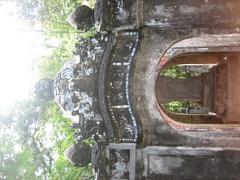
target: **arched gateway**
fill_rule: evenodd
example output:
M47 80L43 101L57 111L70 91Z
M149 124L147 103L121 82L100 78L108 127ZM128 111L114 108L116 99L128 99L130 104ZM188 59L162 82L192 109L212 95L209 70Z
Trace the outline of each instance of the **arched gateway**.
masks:
M81 57L64 68L55 81L55 96L60 106L72 116L82 129L84 138L94 135L98 135L96 145L93 149L92 162L96 170L98 179L204 179L228 179L237 180L240 176L240 91L240 61L239 57L240 47L239 21L240 17L240 2L236 0L225 1L221 0L212 1L202 0L183 1L137 0L122 1L114 0L97 0L94 12L89 11L88 22L84 23L83 17L77 14L86 11L79 8L69 18L71 23L79 29L95 24L100 32L104 33L100 44L91 49L91 57L86 58L84 48L79 46L76 53ZM170 112L164 108L164 104L174 100L197 102L200 106L188 109L188 113L176 113ZM184 79L175 79L161 75L165 69L174 65L178 65L189 71L196 72L197 76ZM96 42L90 39L90 44Z

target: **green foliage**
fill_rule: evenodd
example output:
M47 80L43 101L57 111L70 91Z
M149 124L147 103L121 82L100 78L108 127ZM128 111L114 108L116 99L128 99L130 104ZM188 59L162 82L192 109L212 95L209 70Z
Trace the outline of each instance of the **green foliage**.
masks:
M179 113L183 113L183 112L187 110L185 109L189 107L189 102L183 101L173 101L171 102L170 102L164 105L165 108L170 111L173 112Z
M43 102L35 98L30 99L17 103L9 112L0 114L0 144L1 148L0 153L0 179L50 179L63 180L93 179L92 170L91 166L80 168L73 167L66 159L64 153L69 146L75 143L74 136L75 131L71 127L71 120L62 116L62 113L57 105L53 102ZM77 36L88 37L93 35L96 31L94 28L89 32L81 34L66 22L67 17L76 7L82 3L82 0L50 0L31 1L17 0L18 10L24 10L18 14L22 18L29 20L29 26L36 24L41 25L43 33L45 37L45 47L48 55L39 58L37 64L39 68L38 73L40 78L50 77L54 78L65 62L71 60L75 45ZM49 41L57 41L61 43L53 45L49 45ZM94 0L87 1L92 8L94 4ZM32 8L33 12L26 12L27 8Z
M61 44L58 47L54 48L49 56L43 57L38 61L39 70L39 74L40 78L50 77L53 78L55 77L57 73L62 67L65 62L70 60L72 56L74 49L75 42L76 38L76 35L72 36L66 35L65 34L61 40Z
M1 161L0 170L1 168L0 174L0 178L3 179L13 180L18 179L38 179L34 174L37 169L37 168L33 161L32 162L33 156L33 155L31 151L29 150L24 150L20 153L6 154L3 156L1 155L0 157Z
M40 21L43 25L46 43L45 47L51 51L50 55L43 57L38 61L39 71L39 78L43 78L47 77L54 78L65 62L71 60L74 50L77 36L81 37L86 38L93 36L96 32L96 28L93 28L89 31L85 33L79 33L78 31L68 24L66 20L68 16L82 1L78 0L58 0L54 1L42 0L41 2ZM60 43L57 47L53 47L49 46L47 42L53 40L57 40L56 39L60 41ZM88 1L90 7L93 7L95 1L93 0Z
M77 0L67 0L69 1L63 0L57 0L51 1L45 0L41 0L40 11L40 15L39 17L42 24L47 35L51 37L53 36L61 38L63 38L63 35L68 33L69 34L73 33L77 31L70 26L69 25L66 21L66 20L68 16L81 2Z
M0 157L1 161L0 166L0 176L2 180L5 176L8 179L71 179L92 179L92 174L91 167L79 168L73 167L66 159L64 153L69 146L75 143L73 135L74 131L71 127L71 121L63 116L56 104L52 102L41 102L37 99L32 99L30 100L18 103L18 105L11 109L11 111L1 117L0 124L6 124L7 119L12 119L12 121L7 124L8 129L2 125L0 128L0 140L1 149Z
M31 148L29 148L29 139L30 141L29 132L28 125L33 124L34 113L29 111L33 110L30 106L28 112L22 109L27 107L24 105L29 105L29 103L22 103L22 108L16 107L12 108L10 112L4 114L1 114L0 123L1 124L0 131L1 132L0 137L1 152L0 157L1 161L0 168L1 169L0 174L1 179L26 179L24 178L31 179L39 179L34 175L38 168L37 169L38 164L34 160L34 150ZM29 119L25 119L27 115Z
M177 65L169 67L165 69L164 69L161 73L162 76L166 76L174 78L183 78L183 79L191 77L190 76L190 74L188 72L184 71L183 71L181 67Z
M68 15L80 4L80 1L74 0L57 0L51 1L45 0L41 0L40 17L39 15L40 23L42 24L45 36L46 43L46 47L51 50L51 54L48 56L46 56L39 60L39 76L42 78L47 76L53 78L65 62L71 58L74 48L77 32L74 28L69 25L66 20ZM60 41L60 44L56 47L49 48L47 42L54 39Z
M163 76L165 76L173 78L179 78L184 79L189 78L193 75L188 72L184 71L181 67L181 66L176 65L174 66L169 67L165 69L161 72L162 77ZM189 106L189 102L183 101L174 101L163 105L168 110L172 112L180 113L185 111Z
M96 32L94 28L89 32L80 34L72 27L66 22L67 16L78 6L81 1L71 0L58 0L54 1L42 0L42 4L40 20L43 24L44 30L46 37L46 42L54 38L60 39L60 44L56 47L52 49L51 54L39 60L39 76L42 78L49 77L54 78L65 62L71 60L76 41L76 36L88 37L93 35ZM43 123L40 127L45 127L49 126L53 127L51 136L47 136L49 141L54 142L51 151L55 158L53 163L51 167L51 170L48 174L50 179L92 179L92 167L78 168L74 167L65 159L64 153L67 148L75 142L73 137L74 131L71 127L71 121L63 116L56 104L52 103L46 105L45 109L42 110L41 118ZM92 7L95 1L90 1ZM45 47L48 47L47 42ZM40 133L43 135L44 131Z
M85 176L90 177L92 176L91 167L81 168L77 168L72 166L72 164L66 160L64 153L67 148L74 143L74 140L73 135L74 131L71 127L71 121L67 118L63 117L58 107L55 103L52 103L47 109L42 116L46 121L47 119L47 123L48 127L51 124L53 128L52 131L52 136L51 136L47 138L53 142L54 142L53 151L58 156L52 167L51 173L50 174L50 178L53 179L77 179L85 177Z

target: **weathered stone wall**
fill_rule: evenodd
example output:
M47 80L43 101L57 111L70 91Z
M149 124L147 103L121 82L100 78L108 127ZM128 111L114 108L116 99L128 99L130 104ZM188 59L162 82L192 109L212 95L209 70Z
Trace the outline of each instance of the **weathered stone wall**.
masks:
M179 147L150 146L143 149L137 151L138 155L143 159L136 165L141 165L143 170L139 169L136 174L136 179L142 179L155 180L159 179L170 180L210 180L238 180L240 175L239 168L240 170L240 152L233 149L229 149L225 150L220 148L201 148Z
M199 37L204 42L201 51L205 45L205 50L213 50L221 46L221 35L234 33L234 31L211 29L180 30L177 31L173 30L162 30L158 28L145 28L142 33L143 33L140 47L135 58L132 70L132 77L130 85L131 89L131 96L135 113L142 125L142 129L143 139L142 144L143 146L150 145L171 145L205 146L240 147L239 130L239 126L217 126L213 128L203 125L198 126L192 125L186 127L180 123L173 126L166 116L163 116L156 101L155 88L155 81L158 73L161 68L161 63L165 63L175 53L179 56L179 53L175 52L173 47L177 46L179 40L185 39L191 37ZM239 36L233 36L232 41L236 43L229 43L228 46L239 47L239 41L235 39ZM189 40L187 44L182 43L182 50L185 45L190 46L189 42L196 45L197 40L194 44L194 40L193 41ZM198 52L198 48L192 48L192 52ZM213 36L212 40L210 35L219 34L219 36ZM215 39L216 43L210 43ZM223 43L223 47L227 44ZM178 45L181 46L181 41Z
M216 0L212 1L208 0L193 0L189 1L183 0L172 1L166 0L143 0L143 23L145 26L164 27L178 28L181 27L191 28L194 27L215 27L213 28L220 27L231 27L239 25L239 14L240 2L237 0L227 0L229 1L221 0Z
M238 13L240 10L240 2L237 0L216 0L212 1L208 0L193 0L189 1L183 0L172 1L166 0L98 0L96 4L95 13L95 23L99 30L110 31L114 31L134 29L138 29L144 27L178 28L182 28L183 27L187 28L200 27L230 27L232 28L239 24L240 14Z

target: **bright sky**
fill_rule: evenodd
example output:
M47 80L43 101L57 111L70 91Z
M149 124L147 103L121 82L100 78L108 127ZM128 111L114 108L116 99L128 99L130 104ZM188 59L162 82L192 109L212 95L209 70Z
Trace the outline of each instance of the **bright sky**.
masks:
M15 7L14 3L4 3L0 8L0 21L1 25L0 32L0 88L0 109L6 107L13 105L15 101L27 97L28 93L33 87L36 81L33 73L32 64L35 59L42 54L44 50L39 44L42 44L43 39L40 33L32 30L30 31L25 31L21 24L16 22Z

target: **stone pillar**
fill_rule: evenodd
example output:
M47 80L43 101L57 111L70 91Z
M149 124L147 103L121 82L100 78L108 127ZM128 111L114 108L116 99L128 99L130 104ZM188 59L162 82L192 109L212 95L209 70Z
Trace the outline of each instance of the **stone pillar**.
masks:
M157 80L156 85L156 93L158 102L162 104L177 100L194 101L201 101L202 99L202 91L203 87L202 82L202 76L191 78L186 79L172 78L163 76L159 76Z

